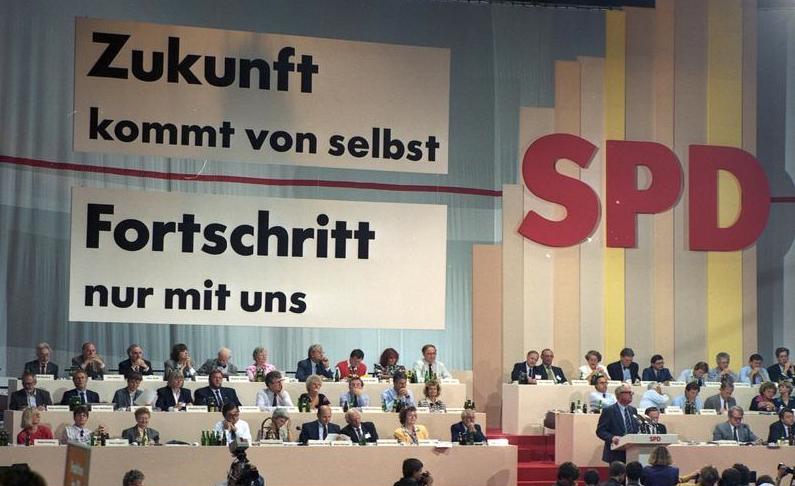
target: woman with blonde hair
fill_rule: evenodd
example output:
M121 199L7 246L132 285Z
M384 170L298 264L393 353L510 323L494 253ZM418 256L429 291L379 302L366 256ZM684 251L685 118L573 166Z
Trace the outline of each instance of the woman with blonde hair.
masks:
M679 468L672 466L672 458L670 453L665 446L657 446L652 450L648 460L648 465L644 467L641 477L641 483L644 486L675 486L680 482L679 477Z
M306 380L306 388L307 392L300 395L299 398L298 403L302 403L306 400L309 404L311 410L317 410L320 406L325 405L331 406L331 403L325 395L319 392L322 386L322 378L318 375L310 375Z
M21 425L22 429L17 436L17 444L32 445L36 439L53 439L53 435L52 431L49 427L40 424L41 413L36 407L27 407L24 411L22 415Z
M395 430L393 435L400 443L408 445L417 445L420 440L426 440L429 438L427 429L422 425L416 424L417 418L417 409L413 406L409 406L401 409L399 416L401 427Z

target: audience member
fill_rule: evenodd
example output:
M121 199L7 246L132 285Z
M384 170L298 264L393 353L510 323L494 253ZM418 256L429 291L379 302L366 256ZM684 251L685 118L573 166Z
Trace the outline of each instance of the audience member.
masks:
M369 396L363 392L364 383L360 377L354 374L349 376L347 379L348 383L348 391L340 396L339 402L341 407L345 408L345 406L355 408L367 407L370 405Z
M589 396L589 405L591 410L601 410L608 406L613 405L616 401L615 395L607 392L608 384L608 377L605 375L594 374L591 379L591 383L594 387L596 391L592 391Z
M246 368L246 372L248 379L252 382L257 381L257 377L261 376L263 380L268 373L276 370L275 366L269 363L268 362L268 352L264 347L258 346L254 348L252 355L254 362Z
M586 380L590 382L593 376L597 374L607 376L608 374L606 367L601 364L602 354L595 350L589 350L584 357L587 363L579 368L579 378L582 380Z
M347 425L341 429L340 433L345 435L350 438L352 442L361 444L363 442L376 443L378 439L377 430L373 422L361 422L361 412L356 408L352 408L345 413L345 418Z
M630 348L623 348L620 353L620 360L610 364L607 367L610 378L612 380L634 383L640 380L639 371L639 365L634 362L634 351Z
M399 353L393 348L386 348L380 355L379 362L374 365L374 370L378 377L383 380L387 379L391 379L393 375L397 372L405 373L405 366L398 364L399 358Z
M425 382L425 385L423 391L424 398L420 400L417 406L420 407L428 408L431 413L442 413L446 412L446 404L439 398L441 390L441 385L436 381Z
M50 428L40 423L41 419L41 411L34 407L25 408L21 419L21 430L17 436L17 444L28 445L33 445L36 439L53 439L53 434Z
M433 486L433 478L429 471L424 471L422 462L415 458L408 458L403 461L402 470L403 477L399 481L395 482L393 486Z
M751 472L749 468L745 464L739 463L735 463L732 467L737 470L740 474L740 485L747 485L752 484L751 477Z
M656 354L651 357L650 362L651 366L643 370L642 377L642 381L652 381L660 383L666 383L674 380L669 369L664 367L665 363L664 359L660 354Z
M136 405L136 401L140 399L145 392L139 388L143 378L141 374L137 372L130 372L126 378L127 386L115 391L112 402L117 410L130 410Z
M460 440L464 436L471 435L474 442L484 443L486 442L486 438L482 431L481 426L475 423L476 419L475 411L470 409L466 409L461 412L461 421L451 425L450 429L451 433L451 440L455 442Z
M226 444L230 444L237 438L246 439L250 444L252 437L248 423L240 419L240 412L237 404L230 402L224 404L221 410L223 420L219 421L214 425L213 430L217 433L222 433Z
M308 349L308 357L304 360L298 362L295 378L302 382L306 381L309 376L315 375L324 377L329 379L333 378L334 374L330 367L328 358L324 354L321 344L313 344Z
M612 463L616 461L624 462L626 458L625 452L610 449L612 445L617 444L622 436L639 432L635 417L638 411L631 404L633 396L632 386L623 384L615 389L615 393L618 402L603 409L599 419L596 434L604 443L602 458L604 462Z
M279 371L275 370L265 375L265 382L266 388L257 392L256 399L256 405L263 411L271 411L279 407L292 407L294 406L288 391L284 390L283 383L284 379Z
M311 375L306 380L305 384L307 392L300 395L299 398L299 403L306 401L309 403L311 409L316 409L322 406L330 406L331 404L330 400L323 394L319 392L322 386L322 379L317 375Z
M763 358L759 353L754 353L749 358L748 365L740 368L739 381L745 383L753 385L760 384L764 382L770 381L767 370L763 366Z
M399 418L401 427L395 430L393 435L401 444L417 445L420 440L426 440L429 438L427 430L424 426L416 423L417 419L417 412L415 406L407 406L400 411Z
M626 464L626 486L640 486L640 478L642 474L643 470L643 465L637 461L633 461Z
M95 392L87 389L88 376L85 370L78 369L72 373L72 380L75 388L67 391L63 394L60 404L63 405L69 405L74 396L78 398L80 404L100 403L99 395Z
M553 351L547 348L541 351L541 380L552 380L556 385L568 382L562 369L553 365L554 355Z
M576 486L580 473L579 469L573 462L563 462L558 468L556 486Z
M145 478L144 474L140 470L134 469L126 472L123 478L123 486L143 486L143 482Z
M150 413L148 409L143 407L135 410L134 414L136 422L136 426L123 430L121 437L128 440L130 444L134 443L140 446L159 444L160 440L159 432L149 427Z
M344 379L350 376L365 376L367 373L367 365L363 362L364 358L364 352L360 349L355 349L351 351L348 360L344 360L337 363L336 367L339 371L339 378Z
M721 477L719 481L719 486L747 486L747 483L742 483L742 478L741 473L736 469L732 467L722 470Z
M58 365L51 361L52 350L49 344L45 342L43 342L36 345L36 353L37 359L32 361L26 362L24 366L24 373L40 374L45 375L52 375L54 379L58 379L58 374L59 370Z
M453 378L451 374L446 368L444 364L436 359L437 355L437 348L431 344L427 344L422 347L422 352L423 358L417 361L414 365L414 371L419 382L427 381L425 375L430 375L431 379L437 381L443 379Z
M257 440L278 440L282 442L291 442L292 435L290 429L289 423L290 419L287 409L279 407L274 409L271 416L271 427L267 431L264 426L265 420L258 434Z
M608 469L608 479L604 482L602 486L625 486L626 478L626 468L624 462L618 460L610 462Z
M78 442L90 446L92 431L85 427L89 417L89 411L88 407L84 405L79 405L73 411L74 423L65 427L61 439L61 444L66 444L69 442Z
M678 380L686 383L695 382L701 387L705 386L709 375L709 371L708 364L703 361L698 361L692 369L683 370L678 379Z
M539 358L539 352L532 350L526 354L526 360L515 364L511 373L511 381L515 381L521 383L535 383L537 379L541 379L542 373L541 367L537 365Z
M82 354L74 357L71 362L72 368L73 370L80 369L85 371L88 377L95 379L102 379L104 375L106 366L104 361L101 356L97 354L96 347L93 342L87 342L82 345Z
M744 411L741 407L735 406L729 409L727 421L716 425L713 431L713 440L732 440L743 443L757 442L757 437L743 421Z
M643 469L640 481L644 486L674 486L678 484L679 480L679 469L672 465L672 460L670 452L663 446L657 446L652 450L648 460L648 465Z
M715 395L708 397L704 403L704 408L712 409L716 410L719 414L725 413L732 407L736 406L736 400L732 395L734 391L734 383L730 380L724 380L721 384L719 393Z
M700 387L698 383L694 381L690 381L685 387L684 394L674 398L671 405L678 407L682 410L692 414L698 413L706 406L699 395L700 391ZM717 406L720 407L721 403L719 402Z
M763 382L759 388L759 395L755 396L750 403L749 410L754 411L762 411L771 412L776 411L776 406L774 402L774 398L776 394L777 388L775 384L771 382Z
M220 370L224 377L238 374L238 369L234 364L230 362L232 354L230 348L223 347L218 350L216 359L209 359L199 368L198 373L200 375L209 375L213 370Z
M641 397L639 404L639 408L644 409L651 407L656 407L659 409L664 409L670 401L669 395L662 393L662 389L660 383L655 381L656 382L649 383L648 388Z
M585 473L583 477L583 482L585 486L596 486L599 484L600 480L599 474L597 470L593 469L588 469Z
M241 404L237 396L235 389L231 388L222 387L224 376L221 370L215 369L210 372L208 382L208 386L197 389L194 393L194 403L197 405L203 405L214 404L220 411L224 405L230 403L240 407Z
M186 379L193 379L197 374L194 363L189 354L189 351L186 345L182 343L178 343L173 346L170 355L170 359L164 362L164 375L169 376L172 371L180 371Z
M648 420L649 426L651 429L651 433L656 434L667 434L667 428L664 424L660 422L660 418L661 414L659 409L656 407L648 407L644 412Z
M47 486L47 483L41 475L31 470L27 463L21 464L14 464L10 466L0 468L0 486Z
M775 486L775 482L771 476L767 475L760 475L762 476L758 476L756 482L755 481L755 486Z
M326 405L321 405L317 410L317 420L302 424L298 442L305 444L310 440L326 440L329 434L339 434L341 431L339 426L331 422L332 413L330 407Z
M415 406L416 404L412 391L407 387L407 379L405 375L401 373L396 373L393 377L393 387L385 390L382 393L382 402L387 410L393 410L395 407L395 402L398 402L397 408L403 408L407 406Z
M136 372L142 375L152 375L153 373L151 363L143 358L143 348L137 344L131 344L127 350L128 359L123 361L118 364L118 372L126 377L131 373Z
M793 383L788 381L780 381L778 389L779 393L779 397L774 399L774 403L777 411L785 408L788 409L795 410L795 398L792 397Z
M785 347L778 347L775 351L775 355L777 362L769 367L767 369L770 380L776 383L786 380L792 382L795 375L795 368L789 358L789 349Z
M769 434L767 440L768 443L777 443L780 439L789 440L795 437L795 428L793 425L795 418L793 410L789 409L782 409L779 413L779 420L773 423L769 427Z
M47 406L52 405L51 395L48 391L36 387L37 381L35 374L26 371L21 378L22 385L22 389L14 392L8 397L8 408L11 410L24 410L29 407L34 407L42 409Z
M157 397L155 406L158 410L165 411L181 411L186 409L186 406L192 404L193 401L190 390L183 387L184 383L184 375L179 371L173 371L167 378L167 386L157 389Z
M716 367L711 369L708 375L709 381L714 382L722 382L730 379L732 382L737 381L738 377L729 367L730 363L730 355L725 352L719 352L716 356Z

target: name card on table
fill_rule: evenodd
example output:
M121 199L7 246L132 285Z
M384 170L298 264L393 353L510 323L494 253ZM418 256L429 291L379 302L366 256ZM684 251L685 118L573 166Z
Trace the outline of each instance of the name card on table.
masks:
M242 375L230 375L227 380L231 383L248 383L249 381L248 376ZM263 381L263 385L264 387L264 383Z
M619 386L623 384L623 382L619 380L609 380L608 383L609 386Z
M686 386L687 384L686 382L682 381L671 381L669 384L669 386Z
M381 407L375 407L370 406L366 407L361 407L362 414L363 413L383 413L383 411Z
M717 415L717 411L714 409L708 408L706 408L699 411L699 415Z
M664 411L666 415L682 415L683 413L682 409L680 407L676 406L667 406Z
M450 448L454 446L453 442L449 441L441 441L437 440L435 445L433 446L437 449L446 449Z
M259 446L270 447L282 447L284 444L281 440L277 439L264 439L259 441Z
M722 382L716 381L708 381L704 383L706 387L720 387L721 383Z
M743 413L746 415L760 415L761 413L762 412L757 410L753 411L751 410L747 410Z
M329 442L325 440L308 440L307 445L310 447L325 447L329 446Z
M397 439L377 439L376 445L379 446L385 446L389 447L394 446L398 446L400 445Z
M553 385L556 383L552 380L537 380L536 383L538 385Z
M329 443L333 447L349 447L353 446L353 444L351 440L336 440Z
M54 375L50 374L36 374L35 376L37 380L43 380L45 381L50 380L54 380Z
M104 381L114 381L118 382L121 381L125 381L125 377L123 375L119 374L108 374L103 377Z
M195 381L197 383L208 383L209 381L209 377L210 376L206 375L197 376L199 375L195 376L194 375L193 381Z
M430 413L430 408L428 407L417 407L417 410L416 410L418 414L421 413Z
M185 409L187 413L207 413L208 411L206 406L198 405L187 405Z
M735 388L749 388L752 386L748 383L738 382L736 380L734 383Z
M259 407L255 406L241 406L239 407L238 407L240 412L243 413L251 413L260 412L260 411Z
M419 440L418 441L418 445L421 446L434 446L438 443L438 439L421 439Z
M298 409L298 407L294 406L292 407L281 407L283 408L289 413L300 413Z
M284 377L283 380L286 383L297 383L298 381L296 378L292 377Z
M91 412L113 412L114 410L114 405L112 404L92 404L90 407Z
M59 440L57 439L34 439L33 445L36 446L59 446L60 444Z
M458 379L454 378L444 378L439 382L442 384L460 384L460 382Z
M361 381L364 383L379 383L379 381L377 377L369 376L365 376L367 377L360 377Z
M572 385L589 385L588 381L586 380L571 380Z
M508 439L502 438L498 439L490 439L488 442L488 446L504 447L510 445Z
M341 413L343 412L343 408L338 406L333 406L331 407L330 408L332 413Z
M143 381L146 382L160 382L164 381L163 376L159 375L144 375L143 377Z
M69 412L69 406L67 405L50 405L45 408L49 412Z
M462 407L448 407L446 410L447 413L460 413L464 411L464 408Z
M130 445L128 440L127 439L119 438L115 438L111 439L107 439L106 442L106 446L111 447L127 447Z

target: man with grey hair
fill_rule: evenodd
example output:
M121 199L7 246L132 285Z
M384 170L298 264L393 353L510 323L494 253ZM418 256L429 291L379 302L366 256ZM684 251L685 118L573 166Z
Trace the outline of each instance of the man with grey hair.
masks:
M319 344L313 344L308 349L307 358L298 362L295 376L298 381L305 382L308 377L314 375L319 375L326 378L333 378L334 374L330 366L329 358L324 355L323 347Z
M37 343L36 350L37 359L24 364L24 373L48 375L53 375L54 380L58 378L58 373L59 369L57 365L51 361L52 351L50 346L47 342Z
M450 426L452 441L459 441L463 437L467 437L471 435L473 442L486 442L486 438L482 431L481 426L475 423L476 418L475 411L470 409L464 409L461 413L461 421Z
M347 425L341 429L341 433L351 438L354 443L362 444L364 442L368 442L375 443L378 439L378 435L375 426L372 422L361 422L361 414L358 409L352 408L345 413L345 418Z
M612 446L618 444L621 437L625 435L638 433L639 427L637 421L637 410L631 405L633 397L632 386L626 383L616 387L615 394L618 402L604 408L599 418L596 434L604 443L602 458L604 462L610 463L616 461L626 462L626 452L613 450Z
M151 363L143 358L143 350L141 346L137 344L132 344L127 348L128 359L121 361L118 365L118 372L126 378L132 373L136 372L142 375L152 375L153 373Z
M730 361L730 355L725 352L719 352L716 356L716 367L709 370L708 375L709 381L716 382L721 382L726 380L737 381L738 377L729 367Z
M144 474L140 470L133 469L124 474L122 486L143 486L143 482L145 478Z
M199 369L197 373L200 375L209 375L213 370L218 370L222 373L224 377L228 377L231 375L236 375L238 371L237 367L232 363L230 361L232 354L231 350L226 347L221 347L218 351L216 359L208 359Z
M733 440L742 443L758 442L758 438L750 429L747 424L743 423L744 409L738 406L733 406L728 411L728 421L716 425L713 431L713 440Z

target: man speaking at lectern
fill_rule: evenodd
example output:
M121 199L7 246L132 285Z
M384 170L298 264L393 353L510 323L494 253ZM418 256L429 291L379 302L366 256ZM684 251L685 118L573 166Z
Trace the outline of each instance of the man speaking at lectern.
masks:
M604 442L602 461L609 463L616 461L626 462L626 455L624 451L617 451L611 450L611 446L618 443L621 437L628 434L638 433L637 410L631 404L633 397L632 387L627 384L623 384L615 390L617 403L604 408L601 413L596 431L596 435Z

